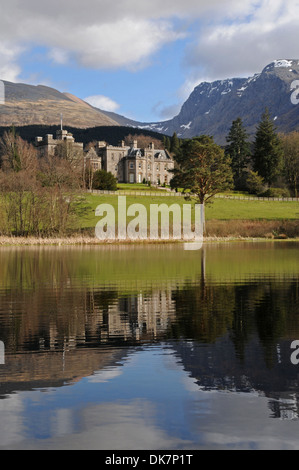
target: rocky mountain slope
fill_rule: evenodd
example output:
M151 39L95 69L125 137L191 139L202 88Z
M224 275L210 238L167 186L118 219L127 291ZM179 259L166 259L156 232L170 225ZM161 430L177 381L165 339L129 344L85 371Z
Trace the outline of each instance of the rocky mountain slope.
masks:
M276 60L264 68L262 72L248 78L234 78L210 83L204 82L196 87L182 107L180 113L171 120L146 125L146 128L170 135L176 132L181 138L188 138L203 134L213 135L217 143L224 144L233 120L241 117L249 135L253 137L258 123L267 106L275 123L277 130L281 132L289 132L293 130L299 130L299 60Z
M188 138L203 134L213 135L217 143L224 144L233 120L241 117L250 137L253 138L262 113L268 108L278 131L283 132L289 132L293 130L299 130L299 60L292 60L277 60L266 66L262 72L248 78L235 78L216 81L211 83L203 82L197 86L183 105L179 114L172 119L163 122L145 123L136 122L118 114L104 111L93 107L75 96L44 86L35 86L5 82L5 104L0 105L0 126L12 126L45 125L50 126L59 124L61 112L65 126L84 129L102 126L127 126L173 136L174 131L182 138Z

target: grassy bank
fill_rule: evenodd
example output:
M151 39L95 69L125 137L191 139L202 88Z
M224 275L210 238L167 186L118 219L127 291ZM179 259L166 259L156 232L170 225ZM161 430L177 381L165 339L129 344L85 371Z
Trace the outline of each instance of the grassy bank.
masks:
M270 201L248 200L222 199L214 199L214 201L206 206L206 220L226 220L273 220L277 221L288 220L299 220L299 203L290 201ZM85 214L81 221L81 227L94 227L98 220L95 216L95 211L98 205L103 204L111 204L116 210L118 203L118 197L113 195L107 195L87 194L85 206L86 209ZM140 203L144 206L149 214L151 204L179 204L182 208L183 204L188 204L184 198L176 197L142 196L126 196L127 207L133 204ZM116 211L116 219L117 217L117 209Z
M288 201L266 201L252 200L214 199L213 203L206 205L206 237L261 238L294 238L299 237L299 203ZM99 218L95 216L95 211L98 205L103 204L110 204L115 208L116 224L117 222L117 214L118 200L117 196L88 194L86 197L86 209L85 216L81 221L81 229L94 230ZM133 204L140 203L145 206L148 214L150 213L150 205L153 204L179 204L181 207L187 203L183 198L173 197L127 196L126 200L127 204L127 208Z
M222 199L214 199L213 203L206 206L206 240L270 239L294 239L299 238L299 203L290 201L269 201ZM100 218L95 216L95 210L101 204L111 204L114 208L117 221L118 196L111 195L86 194L81 209L81 215L73 229L67 237L35 238L37 237L28 238L0 237L0 246L19 245L92 245L99 243L95 236L95 227ZM178 204L182 207L186 202L183 198L171 196L167 197L131 195L126 198L127 206L138 203L144 205L149 216L151 204ZM127 221L131 221L128 216Z

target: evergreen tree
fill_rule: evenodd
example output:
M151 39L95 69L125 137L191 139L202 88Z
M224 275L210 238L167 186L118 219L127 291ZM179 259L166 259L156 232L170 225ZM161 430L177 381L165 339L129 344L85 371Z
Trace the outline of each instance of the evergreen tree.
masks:
M230 158L232 162L232 168L236 187L241 178L243 172L247 167L249 163L251 154L249 141L248 143L247 139L248 137L241 118L240 117L233 121L230 131L226 139L228 143L226 147L225 152Z
M282 171L283 152L282 145L272 120L271 119L268 109L266 109L258 126L255 139L253 156L254 166L254 170L258 172L260 176L262 176L270 188L272 185Z
M291 190L295 197L299 196L299 131L295 131L288 134L281 136L282 143L284 152L284 171L287 183L290 190Z
M180 147L180 141L178 137L176 132L174 132L173 137L172 135L170 149L171 153L175 154L179 151Z
M164 146L167 151L170 151L171 147L171 142L169 137L168 136L164 136L163 138L163 142Z

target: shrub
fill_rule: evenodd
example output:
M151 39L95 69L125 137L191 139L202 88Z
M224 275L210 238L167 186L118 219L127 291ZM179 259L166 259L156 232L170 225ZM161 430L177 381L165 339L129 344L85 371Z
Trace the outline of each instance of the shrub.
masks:
M260 194L260 196L265 197L282 198L286 198L290 197L290 193L288 189L282 188L270 188Z
M245 174L245 188L250 194L254 194L256 195L264 191L265 186L264 185L264 181L263 179L258 173L251 170L247 170Z
M117 190L117 179L109 172L104 171L106 170L99 170L94 173L93 178L93 189L98 190L118 191Z

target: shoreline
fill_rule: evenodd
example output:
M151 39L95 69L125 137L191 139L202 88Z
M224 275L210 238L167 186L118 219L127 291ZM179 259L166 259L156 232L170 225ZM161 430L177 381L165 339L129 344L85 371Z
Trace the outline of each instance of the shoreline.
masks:
M102 241L95 238L86 236L54 237L44 238L40 237L16 237L0 236L0 247L6 247L53 246L59 247L68 246L107 246L130 245L160 245L181 244L188 243L183 240L133 240L129 239L125 240L110 240ZM212 243L245 242L299 242L299 237L293 238L271 237L255 237L217 236L204 237L203 244Z

